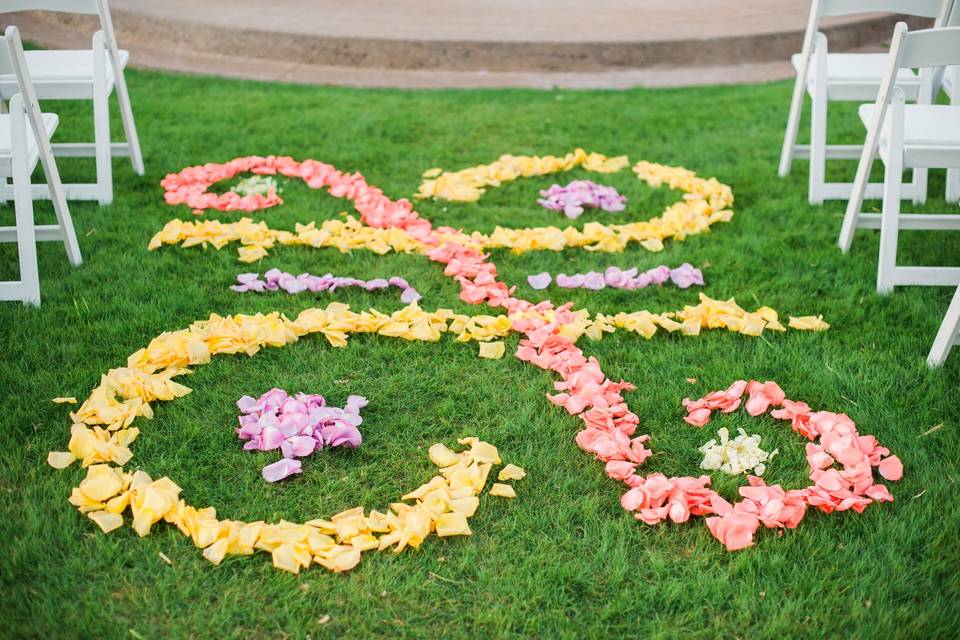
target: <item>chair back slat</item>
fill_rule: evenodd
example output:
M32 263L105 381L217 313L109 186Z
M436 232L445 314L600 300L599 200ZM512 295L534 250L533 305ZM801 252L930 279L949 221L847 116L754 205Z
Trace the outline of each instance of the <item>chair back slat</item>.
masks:
M0 75L8 75L15 74L16 72L13 59L10 52L10 47L5 36L0 36Z
M94 15L98 14L99 10L96 0L3 0L0 4L0 13L24 11L50 11Z
M960 27L948 27L946 28L921 30L905 34L898 63L900 68L923 68L947 66L960 64Z

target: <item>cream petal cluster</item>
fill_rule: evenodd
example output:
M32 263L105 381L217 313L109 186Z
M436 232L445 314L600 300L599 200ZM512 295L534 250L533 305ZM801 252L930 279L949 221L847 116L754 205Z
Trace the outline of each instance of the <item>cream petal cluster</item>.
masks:
M739 435L731 440L727 429L723 427L717 431L718 439L712 439L699 448L700 452L704 454L700 467L705 470L718 470L729 475L741 475L749 472L756 476L762 476L766 468L766 463L778 453L777 448L769 453L760 448L761 438L758 434L748 435L744 429L738 429Z

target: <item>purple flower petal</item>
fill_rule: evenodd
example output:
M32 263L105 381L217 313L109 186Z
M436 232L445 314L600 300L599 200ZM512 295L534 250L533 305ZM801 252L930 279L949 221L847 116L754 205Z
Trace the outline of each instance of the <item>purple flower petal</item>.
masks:
M417 291L411 287L407 287L409 288L404 289L402 293L400 298L401 302L406 304L410 304L417 301L421 299L421 295Z
M245 414L250 413L257 408L257 400L250 396L244 395L236 403L238 408Z
M302 472L301 461L294 459L284 458L276 462L266 466L262 470L262 474L265 480L272 483L286 478L294 474L298 474Z
M527 280L530 287L536 290L541 290L546 288L550 285L552 278L550 274L546 272L528 276Z
M281 446L281 450L284 456L288 458L297 457L302 457L310 455L314 450L316 446L316 440L311 436L294 436L286 440Z
M684 289L694 285L704 286L704 281L702 272L688 263L684 263L680 266L670 271L670 280L678 287Z
M273 450L279 447L285 439L284 435L279 429L272 427L265 427L260 434L260 449L266 451Z
M639 274L636 266L625 271L616 266L607 267L602 273L593 271L569 275L562 273L558 274L555 281L557 286L564 288L584 288L597 290L609 287L631 290L643 288L652 284L663 284L670 281L680 288L704 284L702 272L688 263L683 264L672 270L664 264ZM549 286L551 275L547 272L530 275L526 278L532 288L541 289Z
M306 413L288 413L282 414L279 418L279 431L287 438L301 434L308 427L308 418Z
M578 218L584 212L584 207L599 208L608 211L623 211L626 205L626 198L618 193L614 188L594 183L588 180L570 181L565 187L554 183L549 189L539 191L542 198L537 200L538 204L548 209L564 213L570 219Z
M359 414L360 409L368 405L369 401L364 396L356 395L350 395L347 400L344 408L345 412Z
M376 278L378 279L373 279L366 282L365 287L368 290L374 290L383 288L387 288L389 284L388 280L383 278Z
M568 276L562 273L557 275L556 281L557 286L564 288L578 288L582 286L585 278L585 274L576 274L572 276Z
M271 409L275 410L279 408L285 400L290 396L282 389L274 388L261 396L258 402L262 410L266 410Z
M604 275L598 272L590 272L585 275L582 287L595 290L603 289L606 285Z
M331 274L320 276L304 273L295 275L273 268L266 272L262 281L255 272L237 275L238 284L229 286L231 290L241 293L253 291L258 292L282 290L291 294L296 294L304 291L317 292L327 291L332 292L341 287L356 286L371 291L383 289L392 286L401 289L401 301L407 304L420 300L421 296L404 278L397 276L387 279L379 278L366 281L349 277L336 277Z
M645 272L651 279L652 283L660 285L666 283L670 278L670 269L665 265L661 265Z
M272 389L256 400L246 395L236 402L238 407L249 412L238 415L239 428L235 430L241 440L246 440L243 449L266 451L280 449L285 460L308 456L328 446L358 447L362 439L358 426L364 421L359 412L369 403L365 397L358 395L349 396L343 408L327 406L322 395L298 393L292 396L280 389ZM286 460L269 465L262 470L266 481L273 482L302 471L298 460Z
M360 432L355 426L341 423L334 423L334 424L326 426L321 429L321 434L326 445L331 447L342 446L350 448L358 447L361 443L361 436Z

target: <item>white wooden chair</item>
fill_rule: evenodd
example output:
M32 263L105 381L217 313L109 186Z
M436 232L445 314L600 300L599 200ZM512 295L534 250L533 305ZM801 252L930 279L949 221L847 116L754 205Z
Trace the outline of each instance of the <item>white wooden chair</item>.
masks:
M953 346L960 346L960 287L958 287L954 295L928 356L927 361L929 367L934 368L943 365Z
M102 204L109 204L113 198L112 156L130 156L134 171L141 176L145 171L132 109L123 72L130 54L118 48L107 0L1 0L0 13L30 10L58 11L99 16L100 28L93 36L91 50L43 50L26 52L27 64L40 99L93 100L94 143L61 143L52 145L57 157L96 157L96 182L92 184L68 184L63 187L68 199L95 200ZM110 139L109 97L115 88L127 142L112 143ZM7 99L17 91L17 83L11 75L0 76L0 97ZM50 198L49 190L43 185L35 185L34 196L38 198ZM10 196L10 188L0 190L0 198Z
M875 100L885 69L887 54L829 53L827 39L819 30L821 18L871 12L891 12L923 17L935 17L939 26L947 19L955 0L813 0L801 52L792 56L791 61L797 73L791 101L778 172L781 177L788 175L794 158L809 158L808 200L812 204L821 204L824 200L847 199L851 193L852 183L827 183L825 177L826 159L858 159L861 150L859 145L827 145L827 106L829 101L846 101L865 102ZM909 101L931 101L922 90L924 78L909 69L902 69L897 77L897 83ZM903 189L901 195L918 203L926 201L927 173L921 169L916 172L911 185ZM810 145L796 144L805 91L811 99ZM882 185L877 184L868 186L869 197L879 196Z
M856 228L881 228L877 289L880 294L889 293L898 285L953 286L960 284L960 267L899 266L895 263L899 229L960 230L960 214L901 214L902 171L909 168L960 168L960 105L905 105L905 93L895 82L902 68L933 68L960 63L960 26L909 32L905 23L897 23L891 43L887 71L875 104L860 105L859 115L868 130L838 243L842 251L848 252ZM877 151L885 166L882 213L862 213L861 209L871 168Z
M39 105L30 77L17 28L11 25L0 39L0 73L13 74L17 79L20 91L9 99L9 113L0 115L0 177L12 179L16 224L12 227L0 227L0 242L16 242L18 246L20 277L18 281L0 282L0 300L17 300L36 305L40 305L40 291L35 242L53 240L64 242L70 263L76 266L81 264L82 260L51 147L50 140L59 122L57 116L40 112ZM35 225L30 179L39 159L42 164L58 221L57 225Z

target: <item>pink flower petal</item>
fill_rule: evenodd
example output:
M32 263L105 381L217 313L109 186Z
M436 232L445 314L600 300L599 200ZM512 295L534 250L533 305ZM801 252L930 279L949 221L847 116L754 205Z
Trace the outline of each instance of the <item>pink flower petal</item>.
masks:
M301 461L294 459L282 458L281 460L266 466L262 470L262 475L267 482L276 482L292 475L302 473Z
M882 477L890 481L897 481L901 479L903 474L903 465L897 456L893 455L886 458L880 462L878 469Z

